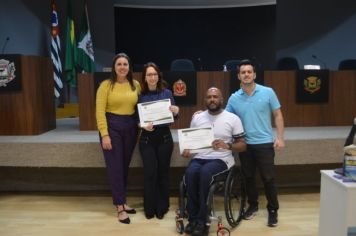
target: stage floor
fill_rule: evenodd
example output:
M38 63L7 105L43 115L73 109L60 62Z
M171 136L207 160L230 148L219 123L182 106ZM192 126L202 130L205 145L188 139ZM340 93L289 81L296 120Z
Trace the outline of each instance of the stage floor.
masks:
M116 214L109 192L101 193L54 193L49 194L41 193L0 194L0 220L1 224L0 235L7 236L23 235L30 236L64 235L73 236L90 236L103 235L107 236L128 235L138 235L155 236L159 235L172 236L179 236L175 229L175 211L178 207L177 204L178 200L175 196L170 198L170 210L162 220L155 218L148 220L144 217L142 196L137 197L133 196L128 196L128 204L137 209L137 214L130 216L132 225L125 225L118 223ZM219 196L215 198L215 205L216 215L222 216L224 226L232 230L231 235L258 236L262 235L269 236L317 236L319 219L319 192L298 191L298 192L279 193L279 200L280 206L278 227L272 228L266 226L267 216L266 203L264 195L260 195L260 210L254 219L249 221L242 221L240 225L234 229L230 228L225 219L222 200ZM215 236L217 229L217 221L213 221L210 230L209 236Z

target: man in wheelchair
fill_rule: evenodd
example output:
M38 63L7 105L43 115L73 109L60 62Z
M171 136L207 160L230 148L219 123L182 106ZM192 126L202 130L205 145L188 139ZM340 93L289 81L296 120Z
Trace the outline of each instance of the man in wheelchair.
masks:
M186 186L187 198L187 202L186 209L188 213L188 223L185 228L185 233L195 236L206 235L209 230L206 224L208 211L206 203L210 185L216 176L229 170L234 164L234 159L232 155L232 151L241 152L247 148L244 139L244 130L240 118L233 114L228 112L223 109L223 99L221 91L217 88L213 87L207 90L205 101L207 110L195 115L192 120L190 127L195 128L213 126L214 140L212 144L212 150L202 152L192 155L189 150L184 150L182 156L187 158L193 156L185 172L184 181Z

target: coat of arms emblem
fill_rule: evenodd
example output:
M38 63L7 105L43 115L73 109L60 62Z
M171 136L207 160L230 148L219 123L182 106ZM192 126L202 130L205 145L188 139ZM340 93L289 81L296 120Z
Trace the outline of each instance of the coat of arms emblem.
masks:
M186 84L183 80L180 79L174 83L173 86L173 95L176 96L186 96L187 89Z
M9 61L4 59L0 59L0 87L6 87L8 83L12 81L15 77L15 67L14 62L9 63L11 62Z
M310 76L305 79L304 80L304 90L312 94L320 90L321 85L321 81L318 77L314 76Z

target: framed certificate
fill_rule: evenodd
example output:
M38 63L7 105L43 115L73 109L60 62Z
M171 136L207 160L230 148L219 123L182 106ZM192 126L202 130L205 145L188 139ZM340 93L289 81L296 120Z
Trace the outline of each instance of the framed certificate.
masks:
M214 139L213 128L211 127L205 127L201 128L195 128L179 129L178 132L178 137L179 143L180 153L182 153L184 149L189 149L191 153L197 153L209 150L212 150L212 143Z
M153 122L153 125L157 125L161 124L172 123L174 122L173 113L168 109L171 105L171 103L170 99L164 99L155 101L150 102L140 103L137 104L140 122L141 127L147 126L148 122Z

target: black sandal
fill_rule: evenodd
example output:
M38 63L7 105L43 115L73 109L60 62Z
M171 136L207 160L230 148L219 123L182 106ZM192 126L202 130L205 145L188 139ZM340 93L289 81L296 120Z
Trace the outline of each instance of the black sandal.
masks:
M124 212L127 212L124 210L120 210L122 211L118 211L118 218L119 222L126 224L130 224L130 218L128 217L122 220L120 220L119 215Z
M125 209L125 206L123 206L124 211L126 211L126 213L131 214L136 214L136 210L133 208L129 209Z

